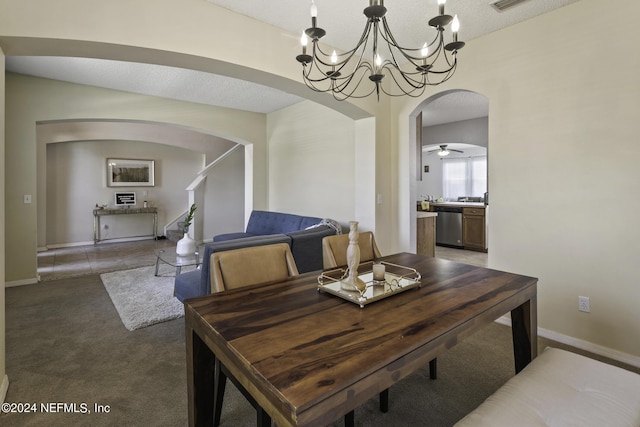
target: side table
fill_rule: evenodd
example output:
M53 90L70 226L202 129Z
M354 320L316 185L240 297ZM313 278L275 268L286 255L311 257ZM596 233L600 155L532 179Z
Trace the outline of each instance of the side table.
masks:
M197 248L195 253L187 256L178 256L176 253L176 247L159 249L154 251L157 257L155 268L155 276L158 276L160 262L173 266L176 270L176 276L180 274L182 267L189 266L195 266L199 268L201 261L199 248Z

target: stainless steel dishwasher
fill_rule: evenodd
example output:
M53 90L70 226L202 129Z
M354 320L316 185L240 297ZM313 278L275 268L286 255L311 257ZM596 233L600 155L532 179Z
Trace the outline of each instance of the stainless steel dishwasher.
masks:
M436 245L462 248L462 207L448 206L434 206L434 210L438 215L436 218Z

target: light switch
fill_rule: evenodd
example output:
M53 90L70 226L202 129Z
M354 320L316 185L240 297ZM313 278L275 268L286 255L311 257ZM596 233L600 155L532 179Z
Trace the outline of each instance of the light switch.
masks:
M30 204L32 203L32 199L31 197L33 196L29 195L24 195L24 204Z

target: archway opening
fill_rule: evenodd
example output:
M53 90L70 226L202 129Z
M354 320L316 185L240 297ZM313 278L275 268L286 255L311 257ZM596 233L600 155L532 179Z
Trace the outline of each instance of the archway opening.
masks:
M420 208L419 201L456 202L460 200L471 200L484 203L489 184L488 169L488 131L489 99L483 95L469 90L456 89L438 93L428 98L416 107L410 116L410 144L416 149L410 150L410 164L416 166L409 168L411 226L410 241L413 250L416 246L416 211ZM463 186L464 190L452 190L448 182L452 179L451 174L445 177L443 165L445 162L454 163L451 159L468 159L475 157L485 157L484 172L476 166L476 179L479 171L484 174L485 191L480 191L472 185L473 179L472 172L468 172L468 178L459 178L470 181ZM447 156L438 156L444 150L449 151Z

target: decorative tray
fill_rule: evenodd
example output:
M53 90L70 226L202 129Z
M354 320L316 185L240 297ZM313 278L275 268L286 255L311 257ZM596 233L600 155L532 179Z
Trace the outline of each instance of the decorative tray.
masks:
M385 266L384 281L377 281L373 279L373 262L369 262L360 264L358 277L367 284L364 291L352 290L354 291L342 289L343 280L347 278L347 270L340 268L323 272L318 278L318 286L317 288L319 292L326 292L357 304L362 308L368 304L391 296L413 288L421 286L421 276L419 272L412 268L390 263L379 262Z

